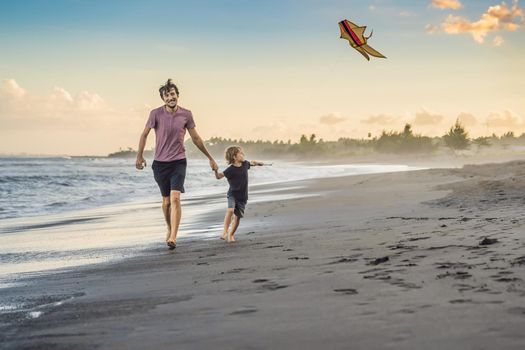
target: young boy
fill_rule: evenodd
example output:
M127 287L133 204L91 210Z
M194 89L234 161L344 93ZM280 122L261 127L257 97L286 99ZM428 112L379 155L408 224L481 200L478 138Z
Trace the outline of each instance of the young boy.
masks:
M230 166L222 172L215 171L216 178L219 179L226 177L230 185L227 196L228 200L228 207L224 221L224 230L221 239L226 240L226 236L228 242L235 242L234 235L239 225L240 219L244 216L244 212L248 197L248 169L252 166L260 166L265 165L261 162L253 161L246 161L244 158L244 153L241 147L237 146L231 146L226 149L225 154L225 158ZM229 230L232 219L234 215L232 228Z

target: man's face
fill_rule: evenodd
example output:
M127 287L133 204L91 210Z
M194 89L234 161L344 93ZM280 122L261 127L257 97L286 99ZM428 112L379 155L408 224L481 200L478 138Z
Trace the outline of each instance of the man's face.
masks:
M175 108L177 105L178 100L178 96L175 89L173 88L168 91L163 93L163 99L166 105L167 106L171 108Z

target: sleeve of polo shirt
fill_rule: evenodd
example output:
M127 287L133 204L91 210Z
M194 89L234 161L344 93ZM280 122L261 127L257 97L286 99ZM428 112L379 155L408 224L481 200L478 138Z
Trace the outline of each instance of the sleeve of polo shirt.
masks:
M192 113L191 111L188 111L188 118L186 124L186 129L190 129L195 128L196 125L195 124Z
M155 129L157 123L156 122L156 114L155 114L153 109L150 113L149 117L146 124L146 127L150 128Z

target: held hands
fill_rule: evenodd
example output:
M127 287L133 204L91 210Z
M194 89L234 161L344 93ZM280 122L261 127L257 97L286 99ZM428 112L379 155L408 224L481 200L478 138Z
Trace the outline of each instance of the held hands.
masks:
M218 170L218 166L214 159L210 159L209 163L211 168L213 171L217 171Z
M144 158L141 156L137 156L136 162L135 167L136 165L136 169L141 170L146 166L146 162Z

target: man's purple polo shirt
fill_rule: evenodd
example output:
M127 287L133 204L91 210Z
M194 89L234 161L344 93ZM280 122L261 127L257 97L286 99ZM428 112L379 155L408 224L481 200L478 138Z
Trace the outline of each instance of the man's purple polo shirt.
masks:
M179 106L174 114L167 112L164 105L151 111L145 127L155 129L156 137L156 143L154 159L158 161L172 161L185 158L184 138L187 129L196 128L191 111Z

